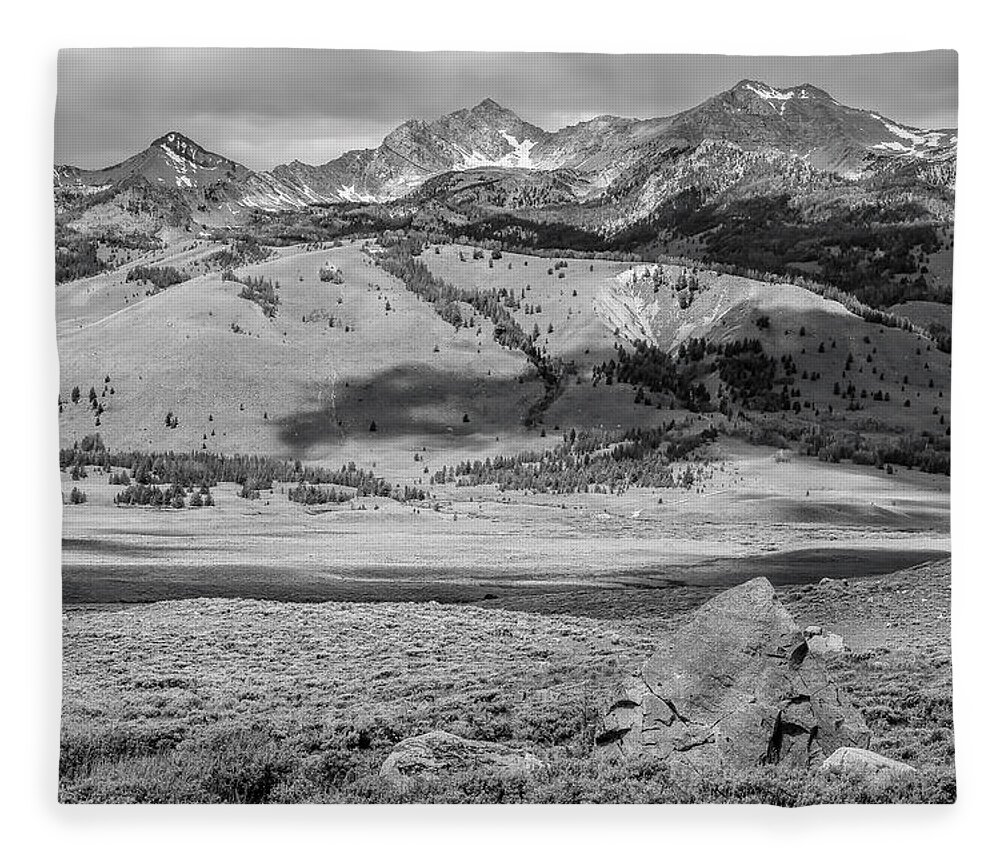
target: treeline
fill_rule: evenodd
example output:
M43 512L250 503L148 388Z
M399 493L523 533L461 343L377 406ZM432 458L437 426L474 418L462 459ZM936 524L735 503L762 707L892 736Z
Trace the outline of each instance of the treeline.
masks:
M874 316L882 308L915 298L951 302L950 289L932 290L926 281L922 260L940 248L940 238L926 211L899 211L875 204L826 213L817 221L794 208L786 194L737 201L724 207L704 206L697 194L688 200L682 195L665 203L648 224L633 225L622 233L609 237L555 220L535 221L511 215L498 215L459 227L441 223L441 230L453 240L488 246L493 242L512 252L650 262L663 260L661 234L667 231L701 240L700 260L691 262L749 277L778 276L786 279L799 277L803 266L813 266L824 283L816 285L822 290L832 288L868 309L863 317L890 326L894 315Z
M928 473L950 475L950 435L946 432L940 435L925 430L919 434L869 436L853 429L829 429L810 424L789 422L777 419L753 420L744 417L725 428L728 434L754 444L796 449L802 455L816 457L822 461L834 463L846 462L879 468L891 473L897 467L916 469Z
M820 220L807 217L791 202L791 195L784 193L731 202L724 207L709 205L687 212L671 226L683 235L704 237L705 258L758 270L787 274L794 273L796 265L809 264L816 267L824 281L849 293L867 305L885 307L912 299L950 300L950 290L943 293L932 292L924 279L918 259L939 250L940 239L927 211L922 206L890 207L875 202L853 207L830 208Z
M139 265L131 269L126 276L126 281L152 284L152 293L158 292L189 279L175 268L170 266L159 267Z
M206 256L206 261L222 269L232 269L240 266L251 265L267 260L271 255L270 251L255 238L249 235L243 235L232 239L227 247Z
M861 434L848 431L832 431L815 428L799 442L801 452L827 462L837 463L844 461L886 469L891 472L893 467L914 468L927 473L950 475L950 439L945 435L926 432L885 439L871 439Z
M432 476L432 484L455 483L459 486L494 484L503 492L524 491L558 494L583 493L620 493L631 487L691 487L699 477L699 464L681 461L718 436L714 427L694 433L678 429L674 421L652 429L632 429L621 431L571 430L564 434L562 442L553 449L541 452L523 452L516 455L461 462L456 466L441 469Z
M107 449L99 434L91 434L70 448L60 449L60 468L92 466L109 472L113 469L128 469L136 484L179 484L183 486L205 485L211 487L221 482L270 487L275 481L289 483L337 484L354 488L364 495L389 495L392 488L388 482L351 462L337 469L304 465L298 460L285 460L262 455L235 454L227 455L205 451L152 453L129 451L112 452Z
M389 273L400 279L408 289L432 305L439 315L457 328L465 324L461 306L465 304L493 322L495 340L504 347L521 351L535 368L545 387L545 393L541 401L532 406L525 421L530 424L539 418L560 393L564 376L575 369L561 360L550 356L536 343L537 333L530 335L523 330L509 310L519 306L518 298L504 288L485 291L459 288L433 275L428 267L418 258L424 247L424 241L411 237L404 237L386 243L384 252L376 257L378 264Z

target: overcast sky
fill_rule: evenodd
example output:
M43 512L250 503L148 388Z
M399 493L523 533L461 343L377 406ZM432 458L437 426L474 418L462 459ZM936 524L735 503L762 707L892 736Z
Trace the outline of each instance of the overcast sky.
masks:
M602 114L638 117L667 116L694 105L748 77L782 87L808 82L826 90L843 104L872 109L892 119L927 129L957 126L957 54L947 51L843 57L746 57L691 55L508 54L463 52L423 53L257 49L109 49L60 52L54 161L91 168L111 165L146 147L151 140L170 130L180 131L207 148L259 170L295 159L318 165L352 149L377 146L388 132L409 118L431 119L490 97L548 131Z

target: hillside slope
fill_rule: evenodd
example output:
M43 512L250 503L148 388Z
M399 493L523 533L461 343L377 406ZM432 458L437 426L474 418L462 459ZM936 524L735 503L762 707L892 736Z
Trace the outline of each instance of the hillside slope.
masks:
M518 426L518 416L542 390L536 382L516 380L529 369L524 357L497 346L487 332L451 327L379 269L355 246L308 252L288 248L266 262L237 269L238 277L256 276L278 281L280 302L276 318L268 319L257 305L239 297L242 284L223 280L218 272L202 275L149 296L123 300L134 288L120 271L61 286L58 297L63 444L95 430L95 417L86 397L93 385L104 407L98 429L113 448L235 451L287 453L315 457L346 446L358 455L380 440L491 433ZM321 283L318 270L329 263L343 272L343 284ZM173 429L164 424L169 411L179 420ZM74 385L83 393L78 404L70 402Z

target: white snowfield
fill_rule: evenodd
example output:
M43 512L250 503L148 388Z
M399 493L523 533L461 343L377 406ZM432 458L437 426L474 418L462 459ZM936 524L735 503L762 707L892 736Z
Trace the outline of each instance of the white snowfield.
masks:
M516 150L510 155L506 156L504 160L510 160L514 162L509 166L515 166L525 168L530 168L534 166L530 155L531 150L537 143L527 138L520 142L513 136L504 131L500 131L500 135Z
M348 202L365 203L370 203L383 202L382 198L356 189L356 185L353 183L349 186L343 185L337 190L342 199Z
M749 82L745 84L745 88L754 93L760 98L768 102L774 110L780 114L784 115L788 102L793 99L809 100L816 97L807 87L796 87L783 90L757 82ZM835 99L829 97L833 103L838 104Z
M944 146L956 145L957 141L956 135L938 131L924 131L919 129L900 126L875 113L868 114L881 123L887 131L899 140L885 141L875 145L874 149L897 152L902 152L917 156L927 156L929 151Z
M476 149L468 149L457 144L452 146L462 160L454 162L454 169L461 171L485 167L502 167L511 168L515 167L531 169L537 167L530 157L530 152L537 142L528 139L520 141L504 129L497 132L514 150L498 158L493 158Z

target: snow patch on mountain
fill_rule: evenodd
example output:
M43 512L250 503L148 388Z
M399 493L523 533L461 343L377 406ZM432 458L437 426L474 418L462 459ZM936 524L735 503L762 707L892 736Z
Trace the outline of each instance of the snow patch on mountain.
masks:
M365 192L361 192L357 190L354 183L349 186L343 185L338 189L338 193L342 199L349 202L362 203L371 203L380 202L380 198Z
M751 82L746 84L746 88L765 100L787 100L796 96L792 91L782 91L766 85Z
M902 152L920 156L924 155L926 150L941 147L945 132L935 131L923 131L918 129L902 127L875 113L870 113L871 117L879 122L891 134L899 141L883 141L873 147L877 149L898 152ZM954 135L948 135L948 144L954 145L957 139Z
M530 155L531 150L537 143L527 138L520 142L513 136L504 131L500 131L500 135L514 148L514 153L504 157L503 161L508 162L507 166L514 166L524 168L531 168L534 166Z

